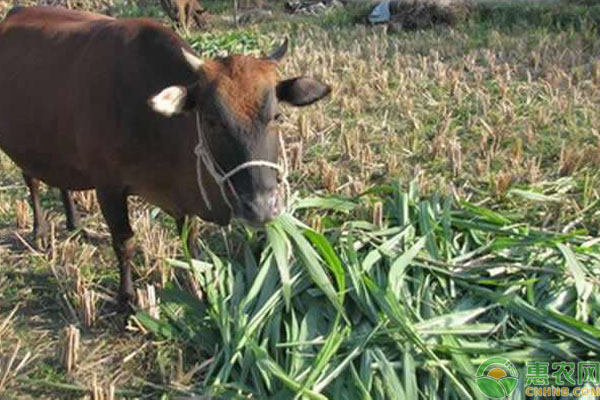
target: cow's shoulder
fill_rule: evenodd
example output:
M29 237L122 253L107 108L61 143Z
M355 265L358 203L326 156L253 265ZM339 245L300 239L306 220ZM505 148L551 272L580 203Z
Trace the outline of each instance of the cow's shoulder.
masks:
M134 19L124 19L116 20L113 25L123 33L123 39L129 44L136 47L146 54L152 55L156 52L165 53L175 53L179 56L181 47L189 47L186 42L169 29L153 19L143 18L138 18Z
M192 51L188 43L182 39L173 32L156 21L149 19L122 19L114 22L111 27L118 37L123 49L122 55L124 63L130 64L143 65L141 73L146 73L152 75L154 79L159 76L171 77L175 81L192 81L196 76L190 68L182 53L182 48ZM150 75L143 78L151 79Z

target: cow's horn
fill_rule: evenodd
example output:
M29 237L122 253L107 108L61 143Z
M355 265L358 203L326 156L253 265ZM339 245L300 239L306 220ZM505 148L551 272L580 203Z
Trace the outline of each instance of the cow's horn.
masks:
M278 62L282 60L286 53L288 49L288 38L286 38L282 44L267 57L268 59L273 60Z
M200 58L188 51L184 48L182 48L182 53L186 60L189 64L194 70L199 70L199 68L203 65L204 61Z

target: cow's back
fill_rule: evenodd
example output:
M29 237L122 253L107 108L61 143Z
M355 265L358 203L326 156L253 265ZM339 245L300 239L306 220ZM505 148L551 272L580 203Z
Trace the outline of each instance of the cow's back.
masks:
M111 23L111 19L61 9L43 8L28 8L15 10L0 25L0 63L3 67L0 76L0 147L28 174L41 178L54 185L73 188L86 188L90 185L77 143L75 121L78 113L85 112L81 104L77 105L79 75L90 43L89 36L104 24ZM104 69L102 65L97 65L97 69Z
M166 75L180 73L169 58L173 46L167 42L176 40L174 35L163 32L157 24L150 21L123 21L93 14L53 8L35 7L15 10L0 25L0 63L3 67L0 76L0 147L26 172L52 185L70 189L88 189L96 186L99 179L126 180L117 173L127 173L127 160L139 156L142 144L147 141L142 135L153 135L157 145L162 145L155 131L161 124L155 124L145 101L151 93L170 79ZM144 67L148 63L149 53L161 51L166 54L158 54L157 66ZM131 162L142 166L145 160L137 159Z

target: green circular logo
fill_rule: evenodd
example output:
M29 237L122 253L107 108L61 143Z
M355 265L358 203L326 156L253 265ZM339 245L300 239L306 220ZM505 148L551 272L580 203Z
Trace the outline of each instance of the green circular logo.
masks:
M518 380L518 374L516 369L512 362L506 359L499 357L494 357L487 360L481 364L476 373L476 378L477 384L481 392L487 397L495 399L501 399L506 398L515 390Z

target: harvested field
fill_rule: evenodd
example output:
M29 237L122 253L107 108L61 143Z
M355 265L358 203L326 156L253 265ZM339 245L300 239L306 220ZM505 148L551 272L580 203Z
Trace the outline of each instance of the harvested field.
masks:
M292 188L299 198L294 216L308 225L289 219L261 234L237 225L224 229L201 223L203 260L188 267L171 218L138 199L131 199L131 218L137 241L136 286L145 300L156 290L162 304L127 320L113 311L118 276L108 234L93 193L81 193L75 198L88 236L67 234L59 194L46 189L42 200L54 230L46 251L32 248L30 207L20 172L3 153L0 159L0 399L127 398L169 399L216 395L226 398L428 398L444 393L450 398L482 398L473 375L484 359L497 355L512 360L524 380L526 362L600 360L598 287L600 212L600 42L598 38L599 5L581 6L567 0L526 6L518 2L476 7L464 22L390 34L385 27L354 23L365 7L338 10L315 17L287 16L274 5L274 21L233 28L224 22L214 24L211 32L193 34L188 39L206 57L227 52L265 52L289 35L292 48L281 70L283 77L307 73L335 86L331 98L308 109L283 108L279 125L288 147ZM147 8L122 4L115 9L122 15L143 15ZM220 1L203 2L213 15L232 14ZM524 398L525 385L521 380L513 398Z

